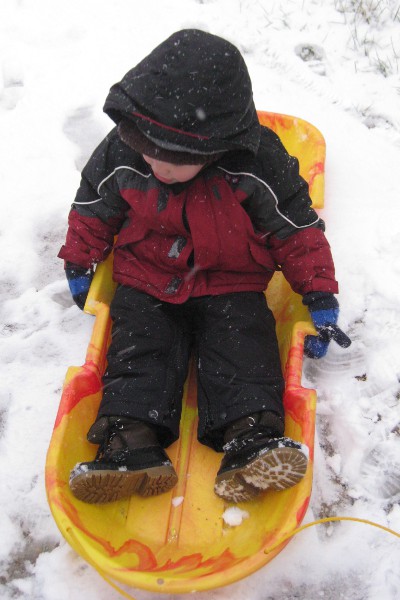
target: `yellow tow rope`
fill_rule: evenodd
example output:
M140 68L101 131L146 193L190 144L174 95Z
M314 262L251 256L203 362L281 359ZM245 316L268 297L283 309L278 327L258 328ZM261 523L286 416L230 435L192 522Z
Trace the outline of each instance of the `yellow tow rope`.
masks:
M271 552L281 545L285 541L306 529L317 525L331 522L344 521L349 521L361 523L369 525L380 529L395 536L400 538L400 533L393 530L380 524L364 519L353 517L332 516L313 521L301 526L289 533L284 536L277 542L267 550L263 551L267 554Z

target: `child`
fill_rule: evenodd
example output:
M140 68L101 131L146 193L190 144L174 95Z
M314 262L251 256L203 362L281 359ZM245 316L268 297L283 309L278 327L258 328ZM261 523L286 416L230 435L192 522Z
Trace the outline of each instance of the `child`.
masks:
M224 455L215 483L215 493L232 502L250 500L265 489L284 489L299 483L307 468L307 448L284 436L283 383L273 317L263 293L275 270L279 268L308 307L320 335L307 338L306 350L310 356L323 357L331 337L345 335L337 328L338 303L334 296L338 289L330 249L324 235L324 224L312 208L306 182L299 176L297 159L289 156L276 135L258 123L248 71L239 51L226 40L199 30L189 29L173 34L111 88L103 110L118 124L97 148L82 173L82 181L71 209L66 242L58 255L65 260L67 278L75 302L83 309L95 266L114 249L113 276L118 285L111 307L113 327L102 399L97 418L88 433L88 440L100 447L95 460L77 465L71 474L70 486L77 499L100 504L137 494L148 496L168 491L178 479L164 448L178 438L182 393L192 350L198 360L198 440Z

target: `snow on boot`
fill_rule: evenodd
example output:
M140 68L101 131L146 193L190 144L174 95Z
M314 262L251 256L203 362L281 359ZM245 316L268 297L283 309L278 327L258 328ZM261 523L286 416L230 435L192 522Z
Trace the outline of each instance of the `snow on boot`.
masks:
M228 428L225 434L224 457L216 477L214 490L217 495L231 502L239 502L251 500L261 492L269 489L280 490L289 488L297 484L303 477L307 469L308 457L308 447L283 436L283 423L277 415L265 412L252 415L240 419Z
M169 491L177 482L177 475L169 458L159 443L155 431L149 426L142 422L123 417L101 417L90 429L87 437L90 442L100 445L94 461L78 463L71 472L69 483L71 491L78 499L88 503L106 503L129 497L134 494L142 496L153 496Z

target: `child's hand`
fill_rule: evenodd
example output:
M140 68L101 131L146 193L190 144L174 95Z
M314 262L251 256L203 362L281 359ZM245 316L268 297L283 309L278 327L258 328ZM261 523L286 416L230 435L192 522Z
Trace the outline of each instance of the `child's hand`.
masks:
M318 336L306 336L304 344L304 351L307 356L311 358L321 358L325 356L327 352L329 344L332 339L342 347L347 348L351 343L350 338L338 327L337 323L339 312L339 306L337 301L333 294L325 294L316 292L304 295L303 301L308 307L314 325L318 332Z
M315 311L310 311L311 316L314 325L318 332L318 336L306 336L304 344L304 351L307 356L311 358L321 358L326 355L331 338L342 347L347 348L351 343L350 338L336 325L337 321L339 309L331 309Z
M73 263L66 262L65 271L72 297L74 301L81 310L83 310L89 290L91 282L93 278L94 272L93 268L87 268L72 264Z

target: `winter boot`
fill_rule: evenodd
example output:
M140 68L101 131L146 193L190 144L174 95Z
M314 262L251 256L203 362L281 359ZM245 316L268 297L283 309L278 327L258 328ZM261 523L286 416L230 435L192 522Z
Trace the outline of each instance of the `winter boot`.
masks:
M177 482L177 475L170 460L158 441L154 429L142 422L124 417L101 417L90 429L87 436L89 442L100 445L94 461L78 463L71 472L69 483L71 491L78 499L88 503L104 503L119 500L135 494L143 496L157 495L169 491Z
M283 423L279 416L270 412L260 412L237 420L227 428L224 437L225 444L223 449L225 454L216 477L214 490L217 495L231 502L239 502L251 500L261 492L269 489L282 490L296 485L303 477L307 469L308 455L308 447L283 436Z

